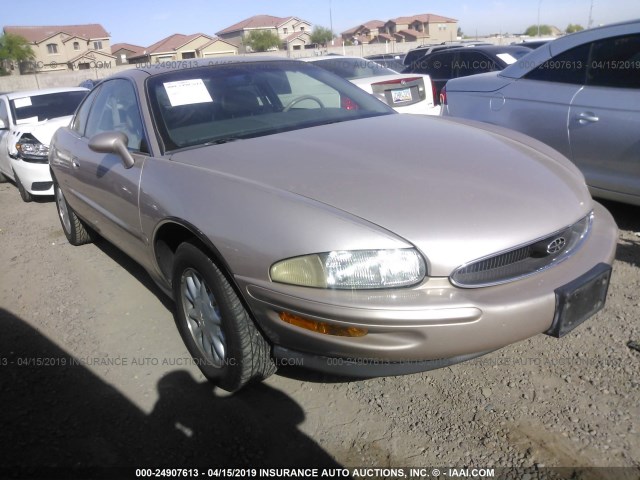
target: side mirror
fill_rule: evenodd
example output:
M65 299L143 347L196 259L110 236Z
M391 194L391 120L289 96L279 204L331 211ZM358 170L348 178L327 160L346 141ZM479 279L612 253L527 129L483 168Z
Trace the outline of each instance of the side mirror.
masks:
M89 148L95 152L104 153L112 153L118 155L121 159L123 164L126 169L132 168L136 162L127 148L128 138L125 133L116 131L107 131L93 136L89 141Z

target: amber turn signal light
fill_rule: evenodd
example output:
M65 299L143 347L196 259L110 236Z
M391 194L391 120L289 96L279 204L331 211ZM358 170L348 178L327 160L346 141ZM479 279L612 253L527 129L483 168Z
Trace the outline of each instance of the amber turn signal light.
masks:
M296 326L319 333L336 336L357 337L365 336L369 330L355 327L344 327L305 318L286 312L281 312L279 316L281 320L292 325Z

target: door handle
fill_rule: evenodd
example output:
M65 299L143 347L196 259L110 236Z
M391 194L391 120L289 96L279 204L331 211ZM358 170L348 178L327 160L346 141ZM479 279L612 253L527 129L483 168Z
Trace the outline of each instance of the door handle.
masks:
M78 168L80 167L80 163L79 163L77 158L75 157L73 158L72 159L72 166L77 169Z
M592 112L583 112L577 115L577 116L579 123L583 124L590 123L594 123L599 121L599 117L594 115Z

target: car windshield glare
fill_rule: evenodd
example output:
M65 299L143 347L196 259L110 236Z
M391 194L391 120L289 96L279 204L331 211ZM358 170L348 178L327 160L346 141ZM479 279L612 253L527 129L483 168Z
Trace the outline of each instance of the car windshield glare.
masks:
M88 92L85 90L74 91L62 92L21 97L12 99L10 103L17 124L31 123L45 120L73 115L77 107Z
M171 71L149 77L146 86L155 123L167 151L190 147L222 143L326 124L395 113L389 107L348 82L318 67L295 61L260 61L223 64Z

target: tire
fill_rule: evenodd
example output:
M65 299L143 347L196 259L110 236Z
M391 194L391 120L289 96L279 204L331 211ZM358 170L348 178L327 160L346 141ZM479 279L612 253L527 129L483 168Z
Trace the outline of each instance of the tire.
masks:
M62 191L56 182L54 182L54 192L58 216L60 220L62 228L67 239L71 245L77 246L89 243L93 241L95 236L93 230L86 226L83 221L79 219L71 207L67 203Z
M15 182L21 197L24 202L27 203L31 202L33 200L33 196L27 191L21 182L14 170L14 174Z
M230 392L236 391L249 383L264 380L276 371L276 367L271 357L271 348L256 326L230 283L222 272L209 256L193 243L188 242L180 245L176 252L172 279L173 291L176 304L176 324L189 351L200 369L207 378L221 388Z

